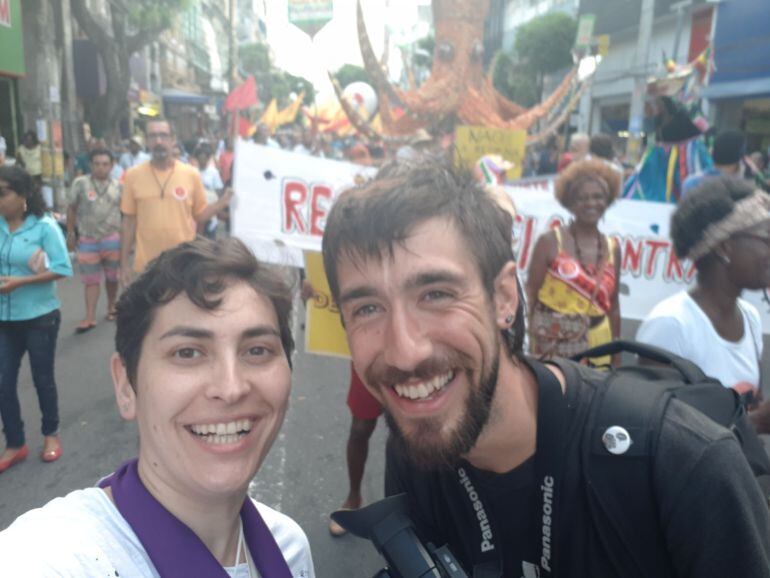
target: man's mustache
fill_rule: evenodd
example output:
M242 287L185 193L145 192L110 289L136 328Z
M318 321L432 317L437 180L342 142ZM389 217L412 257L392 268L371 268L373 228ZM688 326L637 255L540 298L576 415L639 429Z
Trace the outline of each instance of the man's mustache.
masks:
M430 358L422 362L413 371L404 371L396 367L375 362L364 374L365 383L371 386L379 386L384 387L406 382L411 379L422 381L458 368L467 369L474 367L472 361L467 355L454 351L443 355Z

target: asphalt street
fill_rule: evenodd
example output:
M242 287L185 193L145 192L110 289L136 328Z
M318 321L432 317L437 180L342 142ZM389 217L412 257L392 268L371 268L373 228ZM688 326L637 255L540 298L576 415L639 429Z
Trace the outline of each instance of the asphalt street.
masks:
M137 453L137 436L134 424L122 421L116 409L108 364L113 348L114 324L104 320L105 308L104 295L100 303L100 323L93 331L75 336L74 330L83 313L82 285L76 277L59 283L59 292L62 303L62 324L58 341L57 374L64 456L53 464L43 464L37 456L42 446L39 409L26 360L22 367L19 386L27 437L31 452L27 460L0 475L0 529L7 527L18 515L73 490L95 485L100 478ZM253 497L293 517L308 534L318 577L371 577L384 563L369 542L350 536L333 539L328 532L328 514L339 506L348 490L344 454L350 416L346 405L348 361L303 353L304 334L295 335L299 350L295 357L291 403L284 425L268 457L249 488ZM364 497L368 502L383 496L385 424L380 423L372 441L364 484ZM624 320L623 337L632 338L638 324ZM768 355L764 355L763 371L768 372Z
M59 283L59 293L62 303L62 323L58 342L56 373L60 402L61 432L64 454L59 461L47 465L37 457L42 446L39 408L26 359L21 370L19 387L30 458L0 475L0 529L7 527L18 515L73 490L95 485L100 478L137 453L137 436L134 424L123 421L117 412L108 365L113 348L114 324L103 319L107 309L103 294L99 304L100 320L95 330L76 336L74 330L83 313L82 285L76 277ZM328 532L328 514L339 506L346 494L347 482L344 453L350 416L345 404L349 371L347 361L307 354L302 351L303 334L297 337L299 351L295 357L291 403L284 425L268 457L250 487L250 493L259 500L287 514L297 521L308 535L318 577L369 577L382 567L383 562L369 542L350 536L332 538ZM370 501L383 497L383 459L386 428L382 422L373 437L364 485L365 500Z

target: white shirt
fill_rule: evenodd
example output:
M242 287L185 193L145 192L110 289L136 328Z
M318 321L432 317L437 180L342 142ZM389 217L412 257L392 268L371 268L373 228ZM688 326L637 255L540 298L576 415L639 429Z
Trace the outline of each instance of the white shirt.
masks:
M151 159L150 155L145 152L140 150L136 156L132 155L130 151L124 152L121 156L118 164L125 170L126 170Z
M225 188L218 170L213 165L209 164L205 169L199 170L204 188L216 192Z
M105 492L97 487L74 491L62 498L56 498L41 508L30 510L15 520L7 529L0 533L0 574L10 577L57 577L75 578L118 575L123 578L160 578L151 561L136 535ZM274 537L295 578L315 578L314 569L308 541L303 531L291 518L255 501L258 510ZM248 565L244 562L236 567L224 568L232 578L248 577Z
M693 362L701 368L706 375L718 379L726 388L742 384L757 388L760 380L759 365L763 347L761 322L759 314L755 307L743 299L738 298L738 305L743 317L744 333L738 342L727 341L718 334L707 315L685 290L658 303L641 324L636 335L638 341L665 349Z

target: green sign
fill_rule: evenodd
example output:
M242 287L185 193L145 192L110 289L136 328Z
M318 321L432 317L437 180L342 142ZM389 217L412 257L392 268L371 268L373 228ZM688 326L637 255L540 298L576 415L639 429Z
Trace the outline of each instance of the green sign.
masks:
M595 20L595 15L591 14L583 14L579 19L576 37L575 46L577 48L587 49L591 45Z
M288 21L293 24L305 32L312 37L333 18L333 0L288 0Z
M0 0L0 74L5 74L17 76L22 76L26 74L24 59L22 28L21 0Z

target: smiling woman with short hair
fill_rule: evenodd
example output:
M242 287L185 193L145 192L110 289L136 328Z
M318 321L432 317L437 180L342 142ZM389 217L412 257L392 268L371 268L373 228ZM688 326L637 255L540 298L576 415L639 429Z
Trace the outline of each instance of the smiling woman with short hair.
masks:
M76 491L20 516L0 537L0 557L3 573L12 576L174 576L312 578L315 574L306 535L292 519L248 497L247 490L278 434L287 408L291 383L290 358L294 345L289 328L292 295L280 276L259 262L241 242L232 238L217 243L202 238L162 253L126 291L117 304L116 350L111 365L119 413L124 419L137 421L139 433L139 458L126 462L94 488Z

